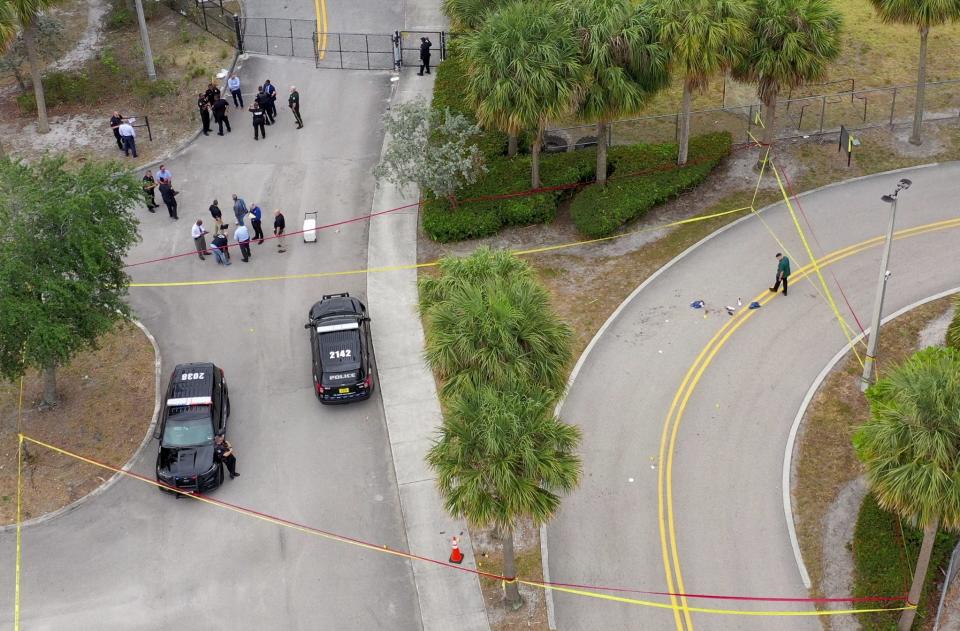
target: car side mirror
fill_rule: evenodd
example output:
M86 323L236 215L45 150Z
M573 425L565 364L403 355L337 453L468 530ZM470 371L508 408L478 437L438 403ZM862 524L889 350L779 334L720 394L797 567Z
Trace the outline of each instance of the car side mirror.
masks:
M310 323L308 323L304 325L304 329L310 329L313 325Z
M371 318L366 316L363 319L363 321L368 322L372 321L371 320Z

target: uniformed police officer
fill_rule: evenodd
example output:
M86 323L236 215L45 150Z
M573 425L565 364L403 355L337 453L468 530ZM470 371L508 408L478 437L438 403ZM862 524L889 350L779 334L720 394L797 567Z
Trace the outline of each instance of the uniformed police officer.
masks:
M209 102L205 93L199 93L197 104L199 110L202 123L202 133L207 136L211 130L210 123L210 117Z
M303 124L299 109L299 94L295 86L290 86L290 94L288 98L288 104L296 119L298 129L302 128Z
M261 107L259 101L255 101L253 105L249 110L252 114L252 120L255 136L254 135L255 140L259 140L259 135L262 134L264 139L266 138L265 129L265 123L266 115L264 111Z
M222 433L218 433L215 437L215 453L217 460L223 463L229 472L231 480L241 475L236 471L236 458L231 446Z
M270 100L268 95L263 90L263 86L258 86L258 91L254 102L259 105L261 110L264 112L264 121L265 125L270 125L272 122L269 115L269 104Z

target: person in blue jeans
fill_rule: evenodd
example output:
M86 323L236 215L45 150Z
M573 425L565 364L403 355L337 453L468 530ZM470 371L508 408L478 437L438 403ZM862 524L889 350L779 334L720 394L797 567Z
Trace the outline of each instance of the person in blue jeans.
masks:
M229 265L231 264L228 251L227 250L227 237L221 232L216 235L212 240L211 247L218 264Z

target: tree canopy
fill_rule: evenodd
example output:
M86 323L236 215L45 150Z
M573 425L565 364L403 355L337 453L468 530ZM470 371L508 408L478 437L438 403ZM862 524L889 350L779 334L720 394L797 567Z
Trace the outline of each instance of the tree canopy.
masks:
M117 162L87 162L74 169L66 169L64 158L44 157L34 164L0 159L0 332L0 373L9 380L19 378L27 368L52 369L65 363L78 352L95 346L97 339L130 312L125 299L129 279L124 269L123 257L138 239L137 219L130 209L143 199L138 179Z

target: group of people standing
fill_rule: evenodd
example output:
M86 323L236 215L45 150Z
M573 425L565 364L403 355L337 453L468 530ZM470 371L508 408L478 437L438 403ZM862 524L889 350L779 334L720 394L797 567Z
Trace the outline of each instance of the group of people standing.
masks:
M262 227L262 211L258 205L253 203L248 207L244 199L234 193L232 197L234 215L236 219L236 226L233 237L241 253L241 260L248 263L252 256L250 242L254 240L263 245L265 239ZM209 249L206 242L206 235L210 234L203 224L203 219L197 219L192 229L192 235L199 258L203 260L212 253L220 265L231 265L230 256L226 231L230 224L223 222L223 214L215 198L209 208L213 222L214 232ZM278 252L285 253L285 217L280 209L275 209L273 233L277 241ZM245 222L248 215L253 233L252 238Z
M156 202L155 193L158 189L162 200L166 206L171 219L178 220L176 196L180 193L173 188L172 181L172 174L162 163L155 178L151 170L147 170L142 178L142 187L148 211L154 213L159 206Z
M110 126L112 130L119 149L124 152L125 156L129 156L132 151L132 158L137 158L137 150L135 140L136 134L134 126L135 118L123 118L118 111L114 111L110 119Z
M218 125L218 135L224 135L223 128L225 124L228 134L231 130L227 110L229 103L223 98L219 89L211 82L205 92L198 94L197 105L200 113L203 134L208 136L211 130L211 112L214 120ZM277 97L277 88L267 79L258 88L252 104L247 110L251 112L255 140L266 137L265 127L275 123L277 115L276 101ZM243 96L239 77L234 73L228 78L227 87L232 97L235 109L244 107ZM300 112L300 96L295 86L291 86L288 98L288 106L293 114L298 130L304 126Z

